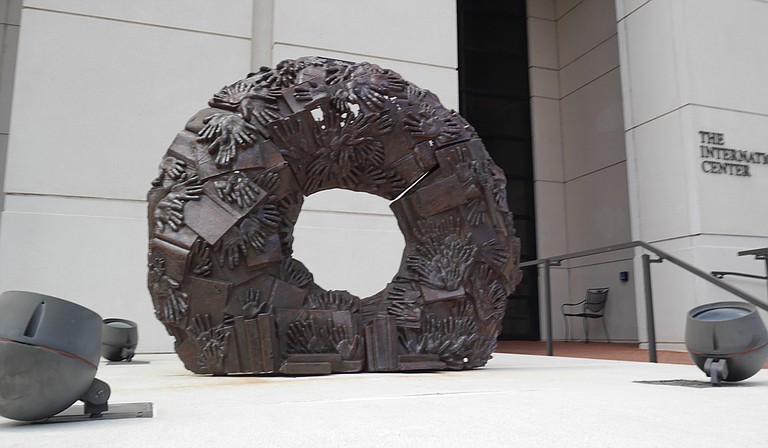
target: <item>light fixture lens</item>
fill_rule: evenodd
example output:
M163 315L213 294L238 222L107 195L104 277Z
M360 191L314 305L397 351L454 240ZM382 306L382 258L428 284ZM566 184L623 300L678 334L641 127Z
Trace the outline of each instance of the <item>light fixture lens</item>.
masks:
M734 319L748 315L750 311L742 308L728 307L711 309L700 312L693 317L703 321L725 321Z

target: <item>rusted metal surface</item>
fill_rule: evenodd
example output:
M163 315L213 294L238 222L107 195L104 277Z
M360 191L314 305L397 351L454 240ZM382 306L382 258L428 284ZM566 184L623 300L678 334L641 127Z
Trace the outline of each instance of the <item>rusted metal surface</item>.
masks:
M149 286L157 315L176 340L176 350L188 369L201 374L253 373L322 374L341 372L476 368L485 365L495 347L507 299L519 281L519 244L507 204L505 173L493 163L473 128L455 112L442 106L435 95L408 82L395 72L370 64L309 57L284 61L222 88L209 102L209 107L195 114L168 148L148 196L150 221ZM409 190L391 204L406 241L403 262L390 283L372 297L360 298L345 291L328 291L316 284L306 267L292 256L292 233L305 196L334 187L374 194L392 200Z

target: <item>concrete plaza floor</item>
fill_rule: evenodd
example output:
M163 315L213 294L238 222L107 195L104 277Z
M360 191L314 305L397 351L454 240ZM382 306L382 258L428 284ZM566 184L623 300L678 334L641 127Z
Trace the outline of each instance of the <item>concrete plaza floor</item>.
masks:
M524 355L496 354L486 367L475 371L450 372L329 375L320 377L205 377L186 372L176 355L138 355L134 360L150 362L100 366L98 376L112 387L111 403L153 402L154 417L61 423L29 424L0 418L0 447L253 447L412 447L760 447L768 445L768 370L762 370L749 380L719 387L708 387L706 376L694 366ZM683 380L688 386L668 384L668 380Z

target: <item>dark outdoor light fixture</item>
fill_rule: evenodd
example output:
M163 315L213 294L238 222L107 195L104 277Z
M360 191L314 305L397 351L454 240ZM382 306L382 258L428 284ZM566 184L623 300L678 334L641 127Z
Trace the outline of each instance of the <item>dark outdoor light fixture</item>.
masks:
M768 333L754 306L748 303L736 302L718 302L698 306L688 312L685 338L687 348L696 365L710 377L712 384L718 384L722 381L740 381L751 377L763 367L768 357Z
M14 420L31 421L49 418L66 409L78 400L85 402L85 414L98 415L107 410L107 403L110 393L109 385L95 378L100 355L102 320L98 314L84 307L58 298L30 292L18 291L8 291L0 294L0 415Z
M114 318L103 319L101 338L101 353L103 357L110 361L131 361L134 355L138 340L138 335L137 324L130 320Z

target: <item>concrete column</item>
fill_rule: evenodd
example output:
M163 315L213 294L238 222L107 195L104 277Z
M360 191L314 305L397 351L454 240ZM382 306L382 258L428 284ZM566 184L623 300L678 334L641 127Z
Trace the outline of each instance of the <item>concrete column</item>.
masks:
M11 106L16 63L16 57L22 6L22 0L1 0L0 5L0 213L3 209L5 192L4 186L10 121ZM2 218L0 214L0 226L2 226Z
M260 67L265 66L270 67L274 65L272 58L274 39L273 27L274 17L274 0L253 0L253 26L251 44L252 48L251 61L251 71L258 71Z

